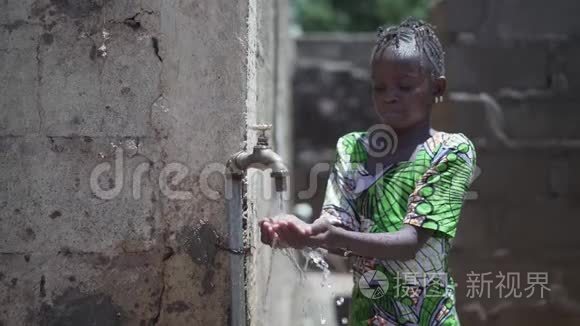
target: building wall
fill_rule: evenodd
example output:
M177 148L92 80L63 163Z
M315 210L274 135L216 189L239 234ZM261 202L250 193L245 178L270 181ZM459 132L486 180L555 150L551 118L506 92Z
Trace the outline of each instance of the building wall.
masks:
M447 74L451 93L445 105L441 107L437 122L445 129L466 132L476 143L481 173L472 186L474 198L466 204L451 263L459 282L460 314L468 325L543 325L549 323L561 325L575 325L580 321L577 255L580 242L573 232L578 224L577 217L580 176L576 168L580 158L580 131L574 127L580 119L577 107L580 102L577 81L580 75L576 57L579 47L580 26L574 14L580 7L576 1L559 0L548 3L541 1L464 1L446 0L433 10L433 21L440 27L447 46ZM488 277L497 287L500 273L514 272L521 275L521 290L529 285L528 272L547 272L550 290L542 300L536 292L532 297L515 299L492 289L490 299L469 294L469 276L472 271L478 274L491 272ZM469 100L482 94L498 103L494 111L491 106Z
M272 121L274 91L268 87L275 79L273 34L262 32L272 29L271 8L258 5L257 1L132 1L84 0L80 1L12 0L0 2L0 79L0 185L0 325L74 324L133 325L227 325L229 306L229 252L225 249L228 234L225 209L223 177L213 173L208 179L202 172L215 163L222 167L230 155L246 146L243 139L253 140L247 126L263 116L263 123ZM267 46L255 52L249 40L264 42ZM248 28L253 22L262 24L260 30ZM280 11L287 10L280 0Z

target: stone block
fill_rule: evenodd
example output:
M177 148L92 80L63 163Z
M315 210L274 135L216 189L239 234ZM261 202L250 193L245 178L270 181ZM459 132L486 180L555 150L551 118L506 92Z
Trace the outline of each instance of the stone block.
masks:
M114 138L92 138L88 137L56 138L30 136L21 138L7 137L0 138L0 182L3 186L0 199L1 210L0 217L3 226L0 230L0 252L34 252L39 253L52 252L69 248L84 252L102 252L115 249L132 251L143 251L155 244L157 215L155 193L158 188L157 180L151 178L152 167L149 172L137 173L139 164L149 166L150 161L143 156L126 150L122 159L123 168L120 175L114 171L116 146L123 146ZM91 185L91 173L106 163L112 165L111 169L93 177L98 183L98 188ZM109 199L103 190L115 189L119 186L118 194ZM133 194L135 180L140 180L138 198Z
M502 46L497 47L455 44L446 49L447 75L450 91L456 91L479 92L483 91L492 92L503 88L524 89L543 89L547 87L547 80L546 67L548 60L547 51L542 45L531 45L514 47Z
M38 44L41 32L41 27L30 25L24 25L9 31L6 27L0 28L0 39L3 43L0 47L0 82L3 86L0 90L0 136L7 135L18 136L39 131L42 118L42 108L39 102L39 85L40 81L39 70Z
M471 0L467 1L457 0L447 0L443 2L444 10L446 12L445 29L448 32L466 32L477 33L485 19L486 5L486 0Z
M59 252L23 254L17 253L1 253L0 258L0 320L7 325L85 325L93 324L106 325L140 325L152 323L158 313L160 305L159 299L163 292L161 256L154 252L134 254L120 254L111 256L104 254L67 251Z
M555 1L549 4L541 0L493 0L493 6L489 7L494 11L488 14L490 20L489 24L495 27L497 35L504 39L525 39L555 36L580 35L580 22L578 21L576 13L580 10L580 5L577 1L563 0Z
M159 78L161 63L152 44L152 36L145 31L137 31L123 24L110 24L94 31L89 30L87 26L76 29L71 21L67 24L58 24L51 32L52 43L43 45L40 55L42 62L41 71L40 98L43 108L43 132L52 136L68 136L75 134L90 136L143 136L152 134L149 125L151 106L160 95Z

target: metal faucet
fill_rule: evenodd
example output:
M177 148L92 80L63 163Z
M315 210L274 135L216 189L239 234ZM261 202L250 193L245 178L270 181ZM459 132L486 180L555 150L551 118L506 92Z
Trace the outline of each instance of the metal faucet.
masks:
M252 152L240 151L231 156L226 165L228 173L234 177L242 177L245 171L250 167L264 170L268 168L272 168L271 176L275 181L275 188L277 192L285 191L287 187L286 178L289 174L289 172L281 157L270 148L266 131L272 129L272 125L266 124L261 124L250 126L250 129L261 132L258 136L257 144L254 147Z

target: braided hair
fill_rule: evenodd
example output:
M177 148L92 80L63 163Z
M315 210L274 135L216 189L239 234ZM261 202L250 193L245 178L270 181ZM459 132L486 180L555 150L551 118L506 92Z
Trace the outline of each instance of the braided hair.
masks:
M431 25L417 18L411 17L396 26L382 26L378 28L376 43L372 55L373 58L382 51L390 46L394 46L398 49L401 42L410 42L414 40L417 48L428 61L433 79L444 75L445 72L443 47L435 33L435 28Z

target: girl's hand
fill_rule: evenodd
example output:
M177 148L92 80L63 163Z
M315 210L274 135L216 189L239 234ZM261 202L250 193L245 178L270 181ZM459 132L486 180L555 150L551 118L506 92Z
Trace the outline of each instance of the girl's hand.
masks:
M301 247L300 243L307 234L309 229L308 224L307 224L296 217L292 215L286 215L274 218L266 218L260 221L259 223L261 235L261 240L263 243L271 246L280 248L293 247L297 248Z
M278 237L282 247L287 246L298 249L305 247L310 245L309 240L312 233L311 226L294 215L288 214L277 218L274 222L273 229Z
M336 236L338 228L341 224L340 220L336 217L327 213L323 212L321 216L311 224L311 235L310 242L315 246L322 247L327 249L331 249L335 247L336 243Z
M297 217L289 214L274 219L266 218L259 223L261 231L261 241L265 244L275 247L290 247L298 249L306 247L323 247L327 248L333 246L334 237L337 229L336 225L340 225L339 219L331 215L323 213L323 215L311 224L306 223Z
M279 241L279 237L277 233L274 229L275 225L274 221L270 218L266 218L258 222L260 223L259 224L261 236L261 239L262 243L272 246L273 246Z

